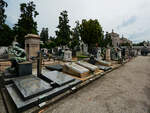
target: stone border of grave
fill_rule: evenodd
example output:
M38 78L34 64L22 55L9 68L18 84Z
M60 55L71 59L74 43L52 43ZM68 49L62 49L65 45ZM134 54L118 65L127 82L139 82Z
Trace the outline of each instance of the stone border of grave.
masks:
M90 78L76 86L69 90L49 100L44 103L46 103L45 105L40 107L40 108L37 106L33 107L30 109L24 112L24 113L33 112L39 112L44 111L50 107L50 105L55 104L57 102L58 102L64 98L65 98L71 94L72 94L81 89L85 86L86 86L92 82L93 82L98 79L105 76L107 74L113 71L114 70L115 70L121 67L125 64L134 59L133 57L132 59L131 59L127 61L122 64L118 65L120 66L115 67L112 69L100 74L96 76L92 75L94 76L90 76L92 77ZM2 91L2 97L5 104L5 108L7 112L8 110L8 113L13 113L13 108L12 104L13 105L11 100L10 99L7 101L6 101L8 98L8 93L7 95L6 90L5 88L1 88L0 91L1 93Z

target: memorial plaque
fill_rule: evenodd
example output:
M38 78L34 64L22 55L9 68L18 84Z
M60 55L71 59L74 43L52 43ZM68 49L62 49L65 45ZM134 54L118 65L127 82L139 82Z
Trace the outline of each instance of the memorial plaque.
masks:
M79 61L76 63L92 71L94 71L98 69L98 67L89 63L81 61Z
M60 86L61 86L70 82L74 81L75 79L72 77L62 72L54 71L44 71L41 76L42 77L49 81L50 82L51 81L59 85Z
M24 100L26 100L33 97L37 95L39 95L51 90L52 88L52 86L46 82L39 78L35 76L31 75L28 76L20 77L13 80L14 83L16 87L20 93Z
M62 65L58 64L54 65L46 66L46 68L52 71L57 70L58 71L62 71L63 67Z
M82 82L80 81L82 80L76 80L72 82L63 86L56 88L55 88L50 91L40 95L27 100L23 100L20 96L18 92L15 87L16 86L12 84L8 85L5 86L8 93L13 102L14 103L17 110L18 113L19 111L19 113L24 111L35 106L40 104L41 103L50 99L60 94L65 92L66 91L70 88L71 88L76 85Z
M102 70L107 71L113 68L101 65L97 65L98 68Z

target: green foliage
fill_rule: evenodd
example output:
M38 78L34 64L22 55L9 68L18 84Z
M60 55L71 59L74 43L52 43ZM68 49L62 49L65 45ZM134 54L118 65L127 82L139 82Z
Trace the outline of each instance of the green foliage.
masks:
M73 49L77 46L79 46L79 42L80 32L80 26L79 21L74 22L76 23L76 27L74 28L73 29L71 33L72 35L71 45L71 49Z
M101 42L103 37L103 31L101 26L98 21L99 20L93 20L89 19L91 20L86 21L88 20L82 20L82 24L80 26L80 31L81 37L84 42L84 43L88 44L89 51L90 53L90 49L95 46L96 46L96 43Z
M119 46L131 46L130 43L126 42L127 43L123 43Z
M80 55L81 56L76 56L79 58L88 58L88 56Z
M33 2L30 2L26 4L27 3L24 3L20 4L20 10L21 12L20 19L18 19L18 23L16 24L15 25L14 30L15 34L17 34L18 35L17 40L21 45L23 48L24 46L24 44L25 38L23 37L29 33L37 34L38 33L37 28L37 24L34 20L34 19L38 14L38 13L35 9L36 6L35 5Z
M0 29L0 46L7 46L11 45L11 44L13 40L13 32L9 26L5 24L2 24L2 29Z
M5 14L5 7L7 7L8 6L6 2L4 0L0 0L0 28L3 26L1 25L5 23L5 20L7 16Z
M101 43L100 41L101 47L103 47L107 48L108 46L111 47L112 47L112 40L110 35L107 31L105 37Z
M60 13L59 20L59 25L57 26L58 30L56 32L56 36L57 36L56 40L56 44L59 46L66 45L69 43L70 39L70 35L71 31L70 33L70 27L68 23L69 23L69 21L67 11L63 11Z
M48 43L47 46L48 49L51 49L56 47L56 43L52 41L53 42Z
M45 45L48 40L48 36L49 38L48 33L48 28L42 28L42 30L40 34L41 42L42 40Z

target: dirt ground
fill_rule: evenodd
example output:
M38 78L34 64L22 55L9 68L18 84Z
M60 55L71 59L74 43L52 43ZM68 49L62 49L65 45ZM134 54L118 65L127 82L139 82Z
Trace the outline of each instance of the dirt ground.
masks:
M150 113L150 57L146 57L140 56L131 61L120 68L112 72L97 80L85 87L73 94L65 98L53 105L48 108L44 113Z

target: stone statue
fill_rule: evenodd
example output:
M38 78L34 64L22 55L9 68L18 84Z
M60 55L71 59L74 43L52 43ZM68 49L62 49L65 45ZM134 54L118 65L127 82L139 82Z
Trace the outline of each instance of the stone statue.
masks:
M16 72L17 64L22 62L26 61L26 55L24 49L20 48L18 43L16 43L14 44L8 48L9 59L11 62L11 68L10 66L7 70L11 72Z

